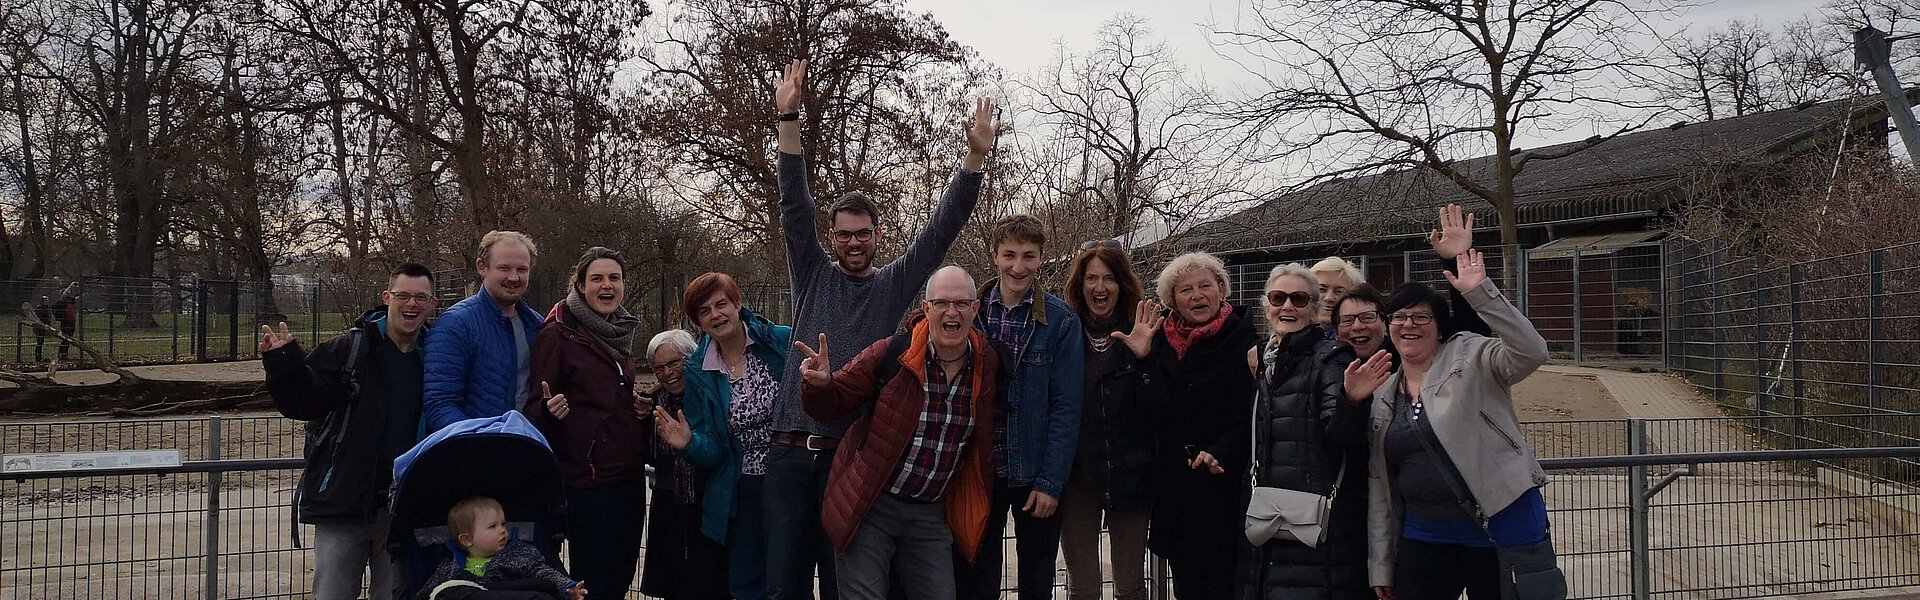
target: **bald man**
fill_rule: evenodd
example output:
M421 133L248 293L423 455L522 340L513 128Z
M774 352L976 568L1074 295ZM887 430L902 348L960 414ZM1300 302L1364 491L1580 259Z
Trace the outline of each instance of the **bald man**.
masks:
M985 334L973 326L979 305L972 277L957 266L938 269L930 279L922 305L924 312L911 318L909 332L871 344L838 370L832 370L827 339L819 335L817 350L796 340L795 352L806 359L801 363L803 407L811 417L828 422L868 410L848 429L848 438L864 441L839 447L824 499L823 527L833 546L841 600L883 600L888 597L890 574L898 571L904 597L910 600L954 599L954 551L972 561L982 545L992 491L992 424L999 365Z

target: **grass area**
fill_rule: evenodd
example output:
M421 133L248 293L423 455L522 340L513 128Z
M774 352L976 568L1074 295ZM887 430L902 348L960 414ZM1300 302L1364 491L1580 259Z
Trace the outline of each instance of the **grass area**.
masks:
M121 314L87 313L81 319L75 337L94 345L118 363L131 365L193 361L200 357L196 345L199 334L193 314L153 314L154 327L129 327ZM258 326L251 315L240 315L236 337L231 316L222 314L211 316L205 324L206 356L210 359L240 359L255 357L258 341ZM288 315L286 323L302 344L310 346L343 331L358 314L325 313ZM14 315L0 316L0 363L35 363L36 334ZM49 336L42 351L47 358L57 355L58 340ZM69 353L70 361L82 358L76 349Z

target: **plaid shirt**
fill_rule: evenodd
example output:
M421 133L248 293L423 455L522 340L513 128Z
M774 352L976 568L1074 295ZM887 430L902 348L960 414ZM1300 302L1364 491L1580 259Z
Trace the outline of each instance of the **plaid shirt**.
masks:
M1024 298L1012 307L1006 306L1001 295L999 285L991 286L985 299L986 309L982 315L985 321L985 332L995 347L1006 350L1005 358L1015 363L1002 367L1012 369L1017 367L1033 328L1032 307L1038 292L1037 288L1030 288ZM1008 474L1007 467L1010 461L1010 449L1007 443L1008 416L1012 409L1003 393L994 415L993 452L996 476L1005 478Z
M929 351L926 363L927 376L922 388L927 400L920 414L916 431L903 456L902 462L889 482L885 491L919 501L937 501L943 498L950 481L957 472L965 447L975 428L972 400L971 378L973 369L971 346L964 356L957 376L949 380L929 342Z

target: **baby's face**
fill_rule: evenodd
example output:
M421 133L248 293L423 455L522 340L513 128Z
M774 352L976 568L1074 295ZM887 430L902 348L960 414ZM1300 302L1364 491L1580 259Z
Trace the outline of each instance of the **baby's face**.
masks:
M509 532L502 511L491 508L482 508L476 518L474 531L468 534L463 534L463 545L470 555L483 558L490 557L498 553L509 542Z

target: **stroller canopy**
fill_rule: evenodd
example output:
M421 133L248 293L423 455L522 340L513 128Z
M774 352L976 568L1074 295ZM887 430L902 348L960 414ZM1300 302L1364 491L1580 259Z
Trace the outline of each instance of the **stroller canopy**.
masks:
M444 526L448 510L459 500L475 496L488 496L501 503L509 521L537 522L557 534L563 522L565 490L558 464L546 440L522 414L510 411L500 417L461 420L436 432L395 460L394 485L391 510L393 534L403 540L413 529Z

